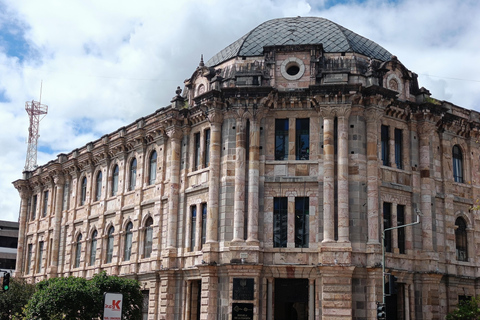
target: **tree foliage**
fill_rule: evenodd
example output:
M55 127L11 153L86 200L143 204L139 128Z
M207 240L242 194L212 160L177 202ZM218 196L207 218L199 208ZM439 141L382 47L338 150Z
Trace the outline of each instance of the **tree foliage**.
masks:
M10 287L8 291L4 292L0 292L0 320L7 320L14 316L21 319L24 315L22 310L35 291L35 284L28 284L25 280L11 277L10 280Z
M480 296L470 298L469 300L460 301L456 309L449 313L446 318L448 320L473 320L480 319Z
M102 318L103 314L104 292L114 292L123 294L123 319L141 319L141 310L143 298L138 281L130 279L121 278L114 276L107 276L104 272L96 275L90 280L74 277L48 279L38 283L37 290L28 303L26 310L26 319L66 319L89 320Z

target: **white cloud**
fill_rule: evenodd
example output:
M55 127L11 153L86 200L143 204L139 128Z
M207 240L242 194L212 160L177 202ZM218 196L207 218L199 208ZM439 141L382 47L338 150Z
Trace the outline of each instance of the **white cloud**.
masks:
M20 178L25 161L28 121L24 106L25 101L39 98L40 83L43 79L42 102L49 105L49 113L40 125L40 146L51 153L39 152L38 161L40 165L54 159L61 152L68 152L119 128L170 103L176 89L195 69L203 53L206 60L264 21L285 16L321 16L338 23L378 43L394 54L410 69L420 75L420 85L428 88L436 98L448 100L463 107L480 109L479 82L452 80L446 78L479 80L480 67L475 60L480 48L479 34L480 30L480 4L475 1L460 2L452 0L425 1L405 0L396 2L375 0L360 2L348 1L344 4L336 5L331 1L283 0L243 0L234 2L218 0L198 1L189 0L167 1L141 0L135 2L106 0L98 1L6 0L0 18L0 27L13 25L24 32L26 57L23 61L6 55L5 43L0 42L0 90L10 101L0 103L0 194L0 219L17 220L20 198L10 182Z

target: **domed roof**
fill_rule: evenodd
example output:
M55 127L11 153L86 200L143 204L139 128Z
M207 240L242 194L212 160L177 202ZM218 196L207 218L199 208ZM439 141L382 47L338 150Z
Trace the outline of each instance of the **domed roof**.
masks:
M387 61L391 58L391 54L385 49L376 43L353 32L327 19L316 17L298 17L294 18L282 18L270 20L263 23L212 57L207 63L208 66L215 66L225 61L238 56L263 56L263 46L288 45L322 44L325 52L329 53L354 52L383 61Z

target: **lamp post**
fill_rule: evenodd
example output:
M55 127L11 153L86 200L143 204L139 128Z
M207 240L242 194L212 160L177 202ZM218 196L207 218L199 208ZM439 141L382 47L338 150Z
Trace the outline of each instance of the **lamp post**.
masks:
M412 226L420 223L420 217L421 213L417 208L416 212L417 216L417 220L415 222L407 224L389 228L384 229L382 233L382 275L383 279L382 284L383 282L382 289L382 302L384 306L385 304L385 253L385 235L386 231L391 231L389 230L404 228L408 226Z

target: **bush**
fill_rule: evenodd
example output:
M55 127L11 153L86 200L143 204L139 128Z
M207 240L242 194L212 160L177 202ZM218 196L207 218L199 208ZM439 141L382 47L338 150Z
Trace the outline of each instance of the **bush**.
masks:
M20 319L24 317L23 311L24 307L35 292L35 284L28 284L25 280L11 277L10 280L10 289L5 292L0 292L0 320L5 320L12 319L14 315L15 317Z
M448 320L475 320L480 319L480 306L479 308L480 300L480 296L476 296L478 297L473 297L469 300L460 301L456 309L449 313L446 318Z

